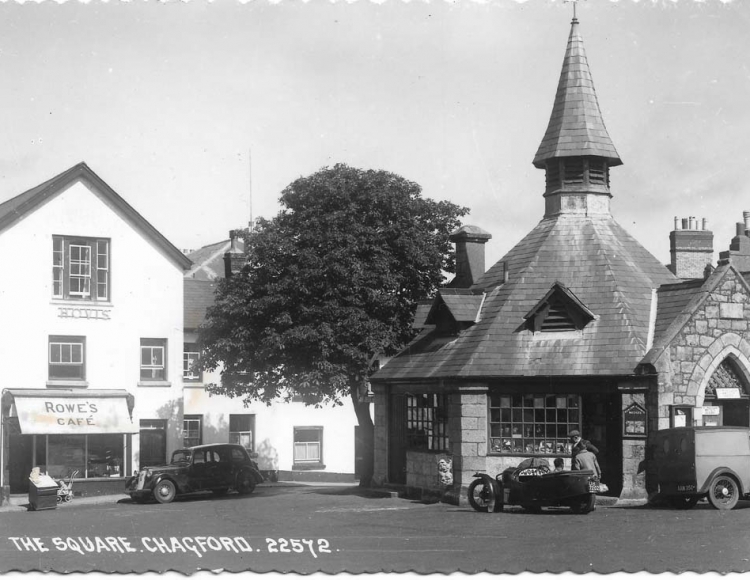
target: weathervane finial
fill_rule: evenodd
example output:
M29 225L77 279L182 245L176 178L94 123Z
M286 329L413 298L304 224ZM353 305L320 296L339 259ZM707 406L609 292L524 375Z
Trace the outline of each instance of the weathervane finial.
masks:
M576 9L578 0L563 0L565 3L570 2L573 4L573 17L572 22L577 22L577 14Z

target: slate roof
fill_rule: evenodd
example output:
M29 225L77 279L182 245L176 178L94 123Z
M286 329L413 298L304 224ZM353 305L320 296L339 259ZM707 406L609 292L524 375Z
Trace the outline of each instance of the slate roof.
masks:
M545 161L559 157L583 156L587 155L607 158L610 166L623 164L609 136L603 121L578 25L577 19L573 19L560 77L552 111L547 129L533 162L536 167L544 169Z
M198 328L205 318L207 308L214 304L214 294L216 287L215 283L208 281L189 278L184 278L184 329L189 330Z
M224 277L225 273L224 256L231 246L231 242L228 239L205 246L188 254L194 265L184 276L199 280L209 281ZM244 240L238 239L239 247L244 250Z
M677 278L609 216L587 216L564 214L553 218L544 219L520 242L481 278L472 290L486 292L478 323L453 338L440 337L433 331L422 335L372 377L372 381L424 380L442 378L603 375L630 375L646 353L654 289L663 284L678 282ZM563 284L596 316L582 331L561 337L555 334L535 333L524 329L524 317L548 292L556 282ZM503 262L508 266L508 282L503 284Z
M479 309L483 300L483 294L476 294L469 289L455 288L442 288L438 293L439 299L434 303L426 320L426 324L435 324L434 317L437 306L441 301L447 307L456 322L474 322L478 314Z
M108 202L124 215L134 227L158 246L180 267L186 270L192 265L190 260L131 206L92 170L82 161L76 165L39 185L0 204L0 232L11 226L49 201L75 182L79 180L88 182L93 188L106 198Z

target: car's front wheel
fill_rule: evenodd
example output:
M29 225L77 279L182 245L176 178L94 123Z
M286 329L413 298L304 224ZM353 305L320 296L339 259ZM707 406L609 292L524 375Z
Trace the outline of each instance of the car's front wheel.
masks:
M249 471L243 471L238 474L235 487L238 493L243 494L249 494L253 492L256 486L255 480L254 479Z
M174 483L168 479L164 479L157 484L154 490L154 496L157 502L164 504L172 502L176 495L176 487Z

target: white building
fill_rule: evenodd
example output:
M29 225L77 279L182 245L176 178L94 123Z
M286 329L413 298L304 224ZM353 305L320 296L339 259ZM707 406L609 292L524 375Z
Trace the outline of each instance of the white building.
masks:
M77 472L76 490L88 495L123 489L123 478L141 465L163 463L174 448L182 444L182 410L183 276L192 263L83 162L40 185L0 204L0 256L6 275L0 290L0 316L10 331L0 336L0 352L16 365L7 365L0 381L2 393L2 421L0 453L0 488L5 492L25 492L33 465L57 478Z
M240 442L258 454L258 466L266 475L284 480L311 481L354 481L357 476L357 420L351 404L346 400L342 406L309 407L301 402L279 402L268 406L261 402L254 402L245 408L242 400L216 395L211 397L204 386L212 383L219 384L221 380L220 369L211 373L197 373L191 370L191 363L199 354L197 329L204 319L206 309L213 303L216 282L225 276L225 255L233 246L234 252L243 253L241 239L235 238L206 246L189 254L193 264L185 279L185 330L184 403L186 444L229 442Z

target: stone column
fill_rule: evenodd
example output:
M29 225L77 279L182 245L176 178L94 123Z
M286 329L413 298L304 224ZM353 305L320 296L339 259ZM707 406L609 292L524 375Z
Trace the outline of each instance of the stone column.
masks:
M623 461L623 487L620 495L621 499L647 499L646 482L646 438L623 438L622 445ZM621 413L634 402L649 412L649 408L646 402L646 391L638 392L623 392L621 399ZM651 418L650 413L647 419L647 432L649 429L649 423Z
M488 405L487 400L488 386L483 383L474 383L459 386L451 392L449 410L449 427L450 448L453 458L453 485L451 501L460 505L468 505L467 491L476 471L486 471L487 439L488 420L487 415Z
M373 485L381 485L387 481L388 469L388 389L385 385L379 384L373 384L372 387L374 394L374 438L373 442L374 448L374 460Z

